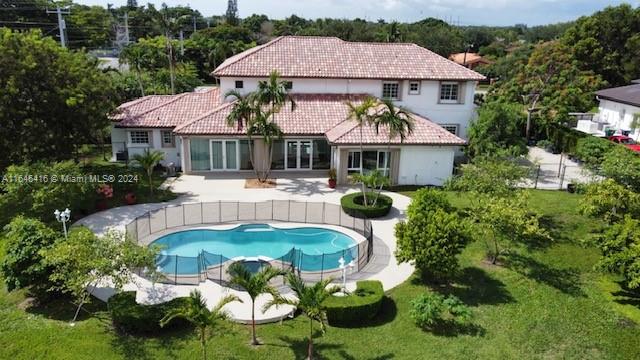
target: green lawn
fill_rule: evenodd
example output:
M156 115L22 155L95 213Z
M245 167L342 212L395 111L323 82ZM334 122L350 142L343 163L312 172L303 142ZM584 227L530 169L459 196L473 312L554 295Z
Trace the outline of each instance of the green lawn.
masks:
M547 225L551 226L556 240L550 247L521 251L508 268L494 267L483 262L484 246L481 242L471 244L463 254L461 274L452 288L440 288L436 290L455 294L472 307L475 318L471 327L452 332L434 334L417 330L408 315L409 301L427 289L424 285L411 280L389 292L381 315L375 322L359 328L341 328L329 327L326 334L317 340L317 350L322 359L543 359L640 359L640 311L638 298L624 297L624 293L612 278L593 271L598 255L596 250L580 245L590 239L600 225L580 215L577 209L578 195L556 192L535 191L532 197L532 207L541 212ZM106 309L96 308L72 329L65 321L72 315L73 307L56 302L50 303L48 308L35 308L25 312L15 307L25 299L22 293L7 294L3 288L0 297L0 359L196 359L199 355L199 343L190 331L177 332L160 337L135 337L119 334L112 329ZM228 324L209 342L209 354L216 359L300 359L306 356L305 334L309 328L305 318L298 318L283 323L259 326L258 334L265 344L254 350L248 345L249 329L242 325ZM463 194L449 193L451 200L457 207L464 208L469 199Z

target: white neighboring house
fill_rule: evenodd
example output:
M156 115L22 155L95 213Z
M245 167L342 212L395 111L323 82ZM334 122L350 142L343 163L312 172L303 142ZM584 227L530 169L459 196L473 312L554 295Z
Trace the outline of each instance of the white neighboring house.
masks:
M635 129L633 125L635 118L640 117L640 80L634 80L631 85L600 90L595 93L599 102L598 113L591 116L594 118L589 118L578 121L577 130L597 136L605 136L606 130L610 130L616 133L628 132L631 137L637 140L640 136L640 124L636 124Z
M266 79L273 70L278 71L297 103L295 112L285 107L274 119L284 131L284 138L274 144L272 167L275 173L294 171L324 176L329 168L336 168L339 183L347 183L349 173L378 169L390 173L393 184L441 185L452 174L454 156L466 142L468 126L475 116L474 95L476 84L483 76L415 44L349 42L330 37L284 36L227 59L213 73L220 81L220 89L207 91L202 99L195 93L166 97L150 96L120 106L123 114L114 118L114 155L135 152L146 146L161 149L166 132L171 131L174 136L175 149L167 150L168 160L177 164L185 173L199 173L251 171L245 130L227 126L226 120L235 99L225 99L223 95L232 89L245 93L257 90L258 82ZM347 101L359 103L367 96L390 99L411 112L415 120L415 132L403 142L398 138L392 140L391 152L387 147L387 132L383 128L378 135L370 126L364 129L364 151L359 153L360 133L354 122L347 121ZM260 166L268 151L260 138L254 140L256 166ZM124 144L117 150L116 143ZM142 132L150 134L147 139Z

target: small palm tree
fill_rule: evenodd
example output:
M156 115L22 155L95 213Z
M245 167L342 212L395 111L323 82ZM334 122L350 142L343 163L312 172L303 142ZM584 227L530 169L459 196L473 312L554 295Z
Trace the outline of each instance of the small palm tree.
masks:
M290 272L287 276L287 281L291 289L296 295L297 299L291 299L280 296L276 297L271 301L265 305L264 310L274 306L285 304L294 306L305 314L309 319L308 355L308 359L313 360L313 325L314 321L319 322L322 333L325 333L326 315L326 309L323 304L326 299L333 294L341 290L338 286L333 286L327 288L332 281L330 278L320 281L310 286L306 285L300 277Z
M216 306L211 311L207 307L206 302L199 290L196 289L191 292L186 304L182 307L173 309L162 318L160 322L161 327L165 326L171 321L176 318L184 318L198 328L202 352L202 359L206 360L207 356L206 349L206 341L210 331L216 324L217 321L228 318L226 314L222 309L226 304L236 301L242 302L236 295L229 295L220 300Z
M268 149L269 156L263 158L262 172L258 179L261 183L267 181L270 175L273 151L273 143L274 141L282 138L283 131L282 130L277 123L269 119L272 114L272 110L263 111L262 109L256 107L254 122L247 132L249 134L253 135L258 134L263 140Z
M410 113L402 108L395 106L391 100L386 99L382 101L382 108L375 116L373 120L376 134L380 134L380 127L386 127L388 131L387 152L387 164L390 164L391 144L392 140L399 136L401 144L414 130L414 124L415 122ZM391 176L390 171L384 175ZM383 190L381 185L379 191Z
M375 206L379 197L382 187L390 185L390 178L378 170L374 170L366 174L361 174L357 173L352 175L351 179L354 183L358 183L363 184L365 188L370 188L375 197L372 199L363 198L363 205L366 207L371 206ZM377 191L375 190L380 189Z
M347 120L356 122L360 132L360 163L362 167L363 143L363 127L372 123L375 118L375 114L374 110L377 105L377 101L372 97L366 97L361 104L355 104L351 102L347 102L348 112ZM364 202L367 203L366 190L364 183L362 185L362 191L364 198Z
M277 276L286 274L285 272L269 266L265 266L255 273L250 272L241 262L236 262L231 265L227 271L231 277L229 283L243 289L250 296L252 309L251 315L252 321L252 336L251 345L259 345L256 335L255 318L255 299L262 294L270 294L275 298L279 296L278 290L269 284L271 280Z
M153 183L152 178L153 170L158 163L164 159L164 153L157 150L153 150L145 149L143 154L135 154L132 158L134 162L138 164L145 169L148 179L149 183L150 195L153 195Z

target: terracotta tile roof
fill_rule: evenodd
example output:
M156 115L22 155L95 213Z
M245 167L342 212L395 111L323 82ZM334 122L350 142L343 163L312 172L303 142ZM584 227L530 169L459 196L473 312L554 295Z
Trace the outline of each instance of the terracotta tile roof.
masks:
M151 95L123 104L118 107L118 113L111 117L112 121L117 122L116 127L172 128L214 109L221 103L218 87L205 90L175 95Z
M478 62L485 63L491 63L490 61L484 58L478 54L476 53L466 53L466 60L465 59L465 53L456 53L451 55L450 54L449 59L457 63L462 65L466 62L466 64L470 64Z
M360 142L359 131L354 122L346 120L348 115L348 108L344 102L350 101L355 104L362 102L368 95L362 94L349 95L345 94L293 94L297 105L296 110L292 112L290 107L286 107L275 116L275 121L287 136L306 135L327 136L329 142L340 144L356 144ZM242 135L246 133L245 129L239 130L235 127L227 126L226 119L232 108L234 103L225 103L212 111L189 122L182 124L175 129L175 133L179 135ZM406 139L403 144L448 145L464 145L465 141L452 134L438 125L423 117L412 115L415 120L415 132ZM365 143L370 144L387 144L387 137L385 129L381 129L380 134L376 135L373 127L367 127L363 130ZM401 139L397 138L391 142L398 145Z
M283 78L340 78L363 79L420 79L443 80L482 80L485 76L468 69L415 44L401 43L379 43L349 42L333 37L289 36L277 38L266 44L249 50L228 59L214 71L213 75L220 77L267 77L272 70L277 70Z

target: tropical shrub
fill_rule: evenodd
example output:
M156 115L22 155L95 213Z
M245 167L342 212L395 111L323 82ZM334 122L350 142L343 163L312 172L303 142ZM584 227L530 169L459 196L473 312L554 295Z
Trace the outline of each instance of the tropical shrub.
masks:
M185 306L187 302L187 298L177 298L161 304L151 305L138 304L136 301L136 292L134 291L116 293L108 301L108 305L113 323L116 327L128 333L139 334L156 334L168 330L185 327L189 324L185 319L176 318L169 322L163 327L160 326L160 320L164 318L170 311Z
M396 257L399 262L412 262L420 272L423 279L440 281L448 278L455 273L458 267L458 256L471 239L466 222L462 220L456 212L452 212L451 207L440 191L425 188L419 190L409 206L407 212L407 220L399 222L394 229L397 240L397 248L395 252Z
M52 267L46 265L40 251L49 248L62 236L38 220L19 216L11 221L5 228L4 242L5 252L0 267L0 272L9 291L29 287L36 292L41 292L50 287L49 275Z
M341 205L344 212L351 216L359 218L376 218L386 216L389 212L394 201L388 196L371 192L367 192L367 198L370 199L377 196L377 201L375 205L364 206L364 198L363 193L359 192L346 195L341 198Z
M495 102L483 104L478 113L478 118L471 125L469 129L469 145L467 148L468 155L472 157L498 154L502 155L517 156L527 154L528 150L523 131L526 120L521 106Z
M347 296L333 296L326 299L323 304L326 308L328 323L333 326L344 325L350 326L360 324L364 321L372 319L378 314L381 308L384 296L383 284L379 281L358 281L356 290Z
M640 156L623 146L615 146L615 148L605 154L602 164L601 170L603 175L614 180L620 184L628 187L636 192L640 192Z
M414 321L416 325L424 329L431 329L442 326L451 325L467 325L470 321L472 317L471 310L459 299L453 295L445 296L437 293L430 292L421 295L411 301L411 305L410 316Z
M451 190L458 191L468 191L502 197L511 196L518 190L518 185L524 181L531 173L531 168L520 165L514 161L492 158L483 157L475 159L471 164L462 166L462 174L448 181L446 187Z
M612 179L606 179L601 182L588 184L585 187L585 192L580 204L580 210L583 214L597 218L601 218L610 223L621 221L626 214L636 217L640 217L640 194L634 192Z
M631 289L640 289L640 220L634 219L629 216L625 216L621 222L613 225L601 236L597 245L602 252L602 257L598 264L600 268L623 276L625 285Z
M576 144L575 155L581 161L588 167L594 169L599 168L605 158L605 155L614 148L614 144L605 139L590 136L579 139Z

